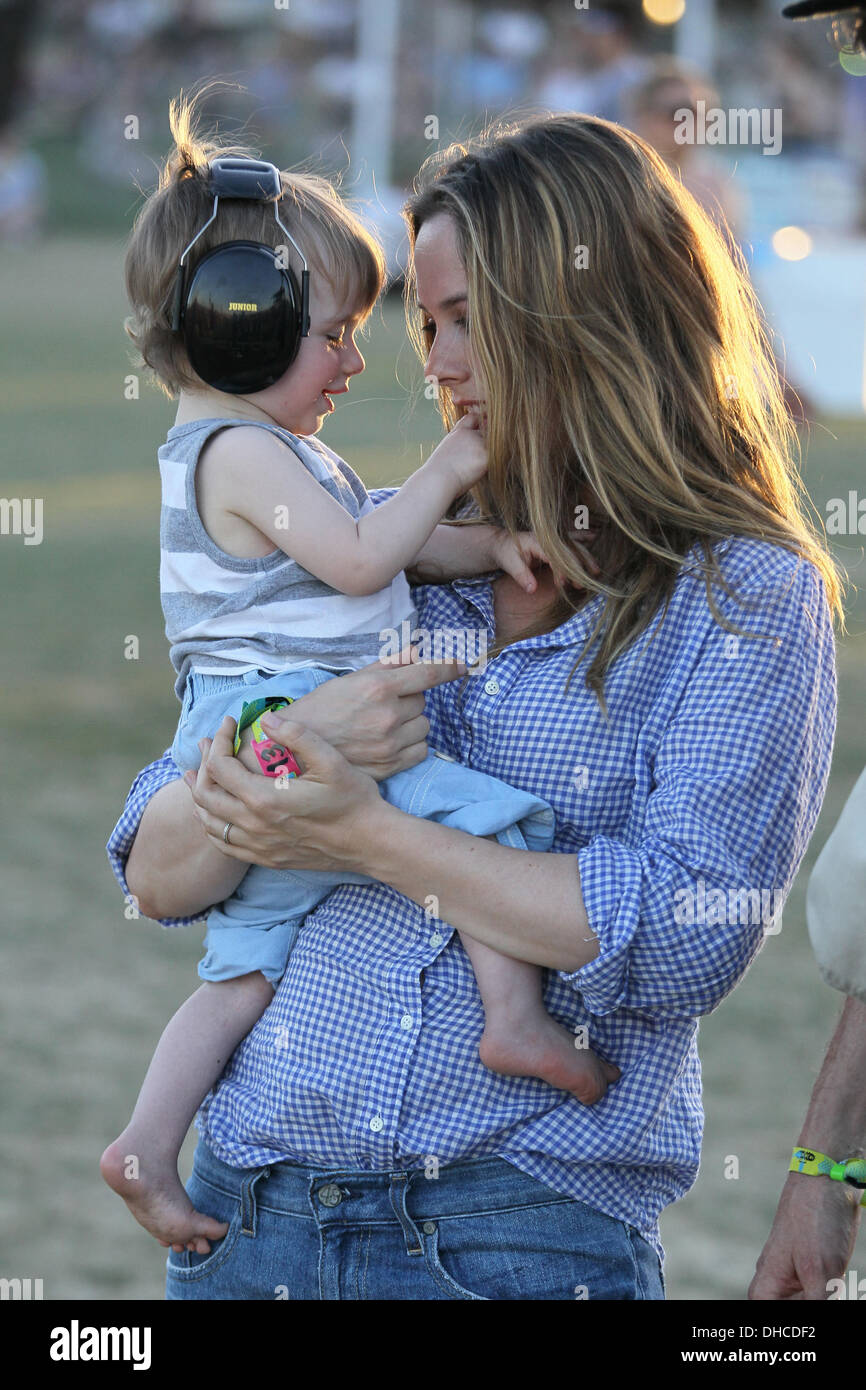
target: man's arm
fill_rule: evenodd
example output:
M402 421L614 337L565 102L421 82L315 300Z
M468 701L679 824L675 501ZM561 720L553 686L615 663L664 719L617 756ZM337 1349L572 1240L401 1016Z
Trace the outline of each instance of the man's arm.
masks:
M844 1183L822 1177L790 1172L784 1186L771 1233L761 1253L748 1295L752 1300L827 1300L829 1280L842 1277L851 1258L859 1224L861 1191ZM849 997L825 1057L800 1134L800 1144L839 1161L866 1154L866 1004Z
M834 828L816 862L809 879L807 898L807 917L809 932L819 969L827 983L847 996L866 1000L866 844L866 769L855 785Z

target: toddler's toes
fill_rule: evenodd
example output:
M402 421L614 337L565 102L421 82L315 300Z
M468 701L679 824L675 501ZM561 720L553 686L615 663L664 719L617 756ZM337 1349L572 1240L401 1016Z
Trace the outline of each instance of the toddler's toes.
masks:
M188 1223L192 1228L194 1233L184 1245L176 1245L171 1248L179 1252L185 1249L197 1254L204 1255L211 1253L210 1240L218 1240L223 1238L228 1230L228 1223L218 1221L194 1209L190 1214Z

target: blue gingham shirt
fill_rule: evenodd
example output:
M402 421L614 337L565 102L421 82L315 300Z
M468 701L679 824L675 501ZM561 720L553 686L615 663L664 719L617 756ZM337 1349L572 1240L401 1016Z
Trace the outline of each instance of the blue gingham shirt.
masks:
M484 1013L471 966L454 929L386 885L340 886L308 917L272 1004L239 1047L197 1117L201 1135L220 1159L240 1169L287 1160L325 1168L437 1171L436 1165L495 1153L542 1182L638 1228L659 1250L658 1215L689 1190L697 1175L703 1119L696 1023L735 987L764 940L770 914L755 905L762 889L777 918L815 826L827 780L835 727L836 687L832 624L821 578L811 564L770 543L732 537L716 545L724 574L748 600L744 606L715 588L718 609L733 623L776 640L737 639L713 620L695 550L681 569L668 609L607 672L608 724L579 669L566 695L565 680L599 611L600 596L551 633L513 643L476 676L429 691L430 746L550 801L556 814L555 852L576 855L586 912L600 943L599 956L575 972L545 971L547 1010L569 1030L587 1027L589 1044L622 1068L622 1079L592 1108L538 1080L494 1075L477 1058ZM493 631L492 580L487 577L414 590L422 628ZM122 886L126 858L148 798L179 773L165 755L137 777L108 849ZM429 892L436 894L436 862L431 854Z

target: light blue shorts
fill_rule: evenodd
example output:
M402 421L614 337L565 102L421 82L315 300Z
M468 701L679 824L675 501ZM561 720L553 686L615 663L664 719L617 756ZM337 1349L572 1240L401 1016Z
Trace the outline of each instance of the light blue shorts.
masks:
M328 893L343 883L366 884L373 881L368 876L349 873L277 870L252 865L233 896L211 910L207 920L206 953L198 968L201 979L217 982L260 970L276 988L304 919ZM548 802L479 771L467 768L444 754L432 752L423 763L378 783L381 795L399 810L480 836L493 836L505 846L544 852L551 850L554 832L554 814ZM213 736L226 714L238 719L245 701L281 694L296 699L335 676L322 668L307 668L276 676L254 671L239 677L191 673L187 682L180 724L171 753L181 770L196 769L200 761L197 740Z

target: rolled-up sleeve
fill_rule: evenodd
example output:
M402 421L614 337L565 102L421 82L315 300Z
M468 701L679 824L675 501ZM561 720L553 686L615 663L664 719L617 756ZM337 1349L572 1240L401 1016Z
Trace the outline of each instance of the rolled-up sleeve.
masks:
M162 757L149 765L136 777L129 792L124 809L110 836L107 846L107 852L113 873L128 901L134 901L126 880L126 864L145 809L152 797L164 786L182 775L167 751ZM199 917L158 919L164 927L175 927L188 925L201 919Z
M776 635L778 641L741 637L733 644L719 624L712 623L682 697L660 733L649 766L650 787L642 830L632 843L599 835L578 852L580 883L589 923L600 942L600 955L579 970L559 974L581 992L587 1008L600 1015L625 1007L678 1018L710 1013L737 984L768 933L779 931L781 912L815 826L827 782L836 718L836 675L832 623L821 579L812 565L800 562L783 597L749 616L729 598L718 600L719 611L745 629Z

